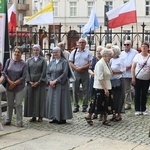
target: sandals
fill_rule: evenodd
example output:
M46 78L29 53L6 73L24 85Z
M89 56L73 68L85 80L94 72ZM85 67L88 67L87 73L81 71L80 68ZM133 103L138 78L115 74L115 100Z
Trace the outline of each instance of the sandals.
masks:
M121 116L120 118L115 118L114 122L117 122L122 120Z
M93 124L93 120L92 122L91 118L89 118L85 117L86 122L90 125L92 126Z
M36 117L32 117L29 121L30 122L36 122Z
M109 120L111 121L115 121L116 119L116 117L113 117Z
M39 117L38 122L42 122L43 120L43 118L41 117Z
M107 126L111 126L110 122L107 120L105 122L104 120L102 124Z
M97 119L98 118L96 114L93 114L92 119Z

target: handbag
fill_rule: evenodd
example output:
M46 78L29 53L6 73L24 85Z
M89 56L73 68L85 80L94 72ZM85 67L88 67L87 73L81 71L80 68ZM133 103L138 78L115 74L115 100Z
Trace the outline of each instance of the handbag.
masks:
M8 83L6 77L2 83L5 88L7 83ZM8 68L9 67L10 61L12 59L8 59L8 63L5 65L8 65L4 67Z
M111 84L113 89L121 89L121 80L119 79L111 79Z

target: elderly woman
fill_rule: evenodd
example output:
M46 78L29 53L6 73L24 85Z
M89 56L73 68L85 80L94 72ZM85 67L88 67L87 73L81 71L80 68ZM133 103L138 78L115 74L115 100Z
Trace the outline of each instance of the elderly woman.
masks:
M54 47L53 51L52 51L54 58L50 63L47 69L47 78L49 86L46 100L46 110L45 117L53 120L49 123L65 124L67 119L71 119L72 117L72 110L70 96L69 88L68 73L69 66L68 62L63 55L63 54L60 48L58 47Z
M103 125L105 125L109 126L110 124L107 119L107 116L110 112L109 107L108 109L111 98L111 85L110 78L112 73L109 64L109 62L113 54L112 50L110 49L103 49L101 52L101 54L102 58L96 63L94 73L94 83L93 88L94 86L96 93L95 91L95 96L99 104L97 109L100 110L100 114L103 115L103 119L102 121ZM86 118L88 124L92 125L92 120L90 118Z
M95 105L97 104L97 102L95 98L95 89L93 88L94 78L94 70L96 63L101 59L101 55L100 51L101 52L103 48L102 46L98 46L97 49L96 54L96 58L94 55L92 61L92 62L90 66L88 71L90 75L90 96L91 102L89 112L87 116L87 118L89 118L93 119L97 118L97 116L98 110L95 110L95 106L97 108ZM94 115L92 114L95 113Z
M143 42L141 46L141 53L138 54L134 57L131 70L132 76L132 84L134 85L135 91L135 115L142 115L140 114L146 115L149 113L145 111L147 110L146 109L147 97L149 85L150 75L150 54L148 53L149 47L149 43L145 42Z
M124 107L124 100L125 96L124 91L124 85L122 77L123 77L123 73L126 69L125 65L124 64L124 60L121 58L119 56L121 52L120 48L117 46L112 46L113 54L113 58L110 60L110 64L113 74L111 78L112 84L112 91L114 107L114 113L112 118L111 121L120 121L122 120L121 113L121 112L123 113L125 112ZM114 87L113 82L119 82L119 86L115 86Z
M36 121L36 117L38 117L38 122L42 122L42 118L44 117L44 111L46 95L46 71L47 65L46 60L44 57L40 56L40 49L39 45L34 45L33 48L33 57L29 58L27 61L27 76L26 80L27 84L26 95L25 105L24 116L27 117L32 117L30 120L30 122L34 122Z
M15 107L16 111L17 118L16 116L17 122L17 126L19 127L23 127L23 117L22 112L23 114L23 108L22 103L24 96L24 92L26 73L27 67L25 61L21 59L22 54L23 52L21 48L21 47L17 46L19 47L15 47L14 52L14 56L12 59L8 59L6 62L4 69L2 73L2 75L5 79L7 81L6 86L8 99L7 104L7 116L6 120L5 125L11 125L12 117L12 115L14 107Z

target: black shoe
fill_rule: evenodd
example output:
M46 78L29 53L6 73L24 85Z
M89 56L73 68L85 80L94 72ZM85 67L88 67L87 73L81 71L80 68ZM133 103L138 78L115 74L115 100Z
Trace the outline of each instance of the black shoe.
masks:
M66 120L61 120L56 123L58 124L66 124Z
M87 108L83 108L82 111L83 112L87 112Z
M75 113L79 111L79 108L75 107L77 108L74 108L73 112Z
M36 122L36 117L32 117L29 121L30 122Z
M58 123L58 121L57 120L53 120L48 123Z
M11 125L11 122L5 122L4 125Z

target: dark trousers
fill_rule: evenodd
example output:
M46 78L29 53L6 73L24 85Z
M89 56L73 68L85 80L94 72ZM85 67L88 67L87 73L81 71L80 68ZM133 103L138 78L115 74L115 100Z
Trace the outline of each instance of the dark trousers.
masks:
M146 110L147 97L149 85L149 80L144 80L136 79L136 84L134 88L135 88L135 101L134 99L135 103L135 111L142 111L142 112Z
M93 113L98 114L100 113L100 101L98 100L100 95L99 90L97 90L93 88L93 94L92 92L93 96L92 95L93 99L92 97L89 110L89 113Z
M95 89L95 97L93 102L91 102L90 106L89 113L106 114L113 114L113 101L111 97L112 95L111 96L111 91L109 91L110 93L109 97L106 96L104 90L102 89Z

